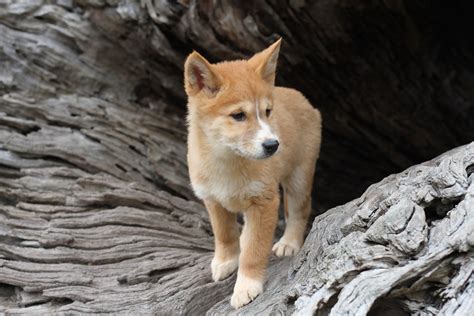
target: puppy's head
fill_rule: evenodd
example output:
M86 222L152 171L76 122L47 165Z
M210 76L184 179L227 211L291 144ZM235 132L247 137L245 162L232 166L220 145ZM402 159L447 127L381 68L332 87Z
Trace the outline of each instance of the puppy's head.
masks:
M189 120L203 130L208 142L214 147L250 159L261 159L270 157L278 151L279 144L273 112L278 110L273 107L273 93L277 61L281 40L277 42L248 60L240 60L211 64L195 51L187 59L185 65L185 88L188 98Z

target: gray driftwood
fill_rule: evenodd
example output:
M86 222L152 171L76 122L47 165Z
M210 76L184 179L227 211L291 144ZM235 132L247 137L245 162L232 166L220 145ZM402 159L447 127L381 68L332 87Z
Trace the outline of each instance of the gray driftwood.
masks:
M213 61L248 57L283 36L283 41L278 67L277 84L300 89L323 115L323 143L315 181L315 207L324 210L358 197L371 184L381 180L384 176L401 171L474 139L474 47L474 22L470 0L463 0L448 4L430 0L390 0L380 1L358 0L308 1L300 0L281 1L269 0L249 1L143 0L2 0L0 5L0 93L25 93L36 102L77 96L83 100L94 97L119 105L129 105L132 111L155 112L155 116L178 120L174 126L184 132L185 99L182 75L184 58L194 49ZM181 175L173 175L173 165L163 166L158 182L167 187L163 180L182 188L180 176L184 176L184 169L176 169ZM156 167L157 159L168 156L161 150L168 147L151 145L151 167ZM170 132L172 137L178 137L182 146L184 133Z
M32 313L69 312L96 313L217 314L233 312L228 302L235 276L217 283L211 281L209 265L212 253L212 239L205 211L198 203L186 201L153 187L143 180L125 180L102 171L88 172L63 160L37 159L22 157L4 148L0 158L1 237L0 254L1 309L8 313ZM316 219L302 250L295 258L272 259L265 291L257 300L240 311L245 314L297 314L363 315L378 309L422 313L430 315L465 315L474 308L473 247L474 241L474 142L370 186L361 198L330 210ZM76 143L65 152L74 157L74 151L83 149L82 157L86 162L95 152L86 150L90 144L64 130L63 139ZM3 147L12 148L29 137L10 137ZM36 142L51 136L34 132ZM95 145L104 152L109 152L105 142ZM28 126L26 121L15 123L23 127Z
M209 267L212 254L212 234L205 210L194 198L189 186L185 162L184 98L181 83L182 60L191 46L205 48L211 58L243 57L264 47L278 35L264 27L272 23L294 48L293 53L283 47L283 65L308 69L309 82L297 82L311 98L325 100L327 142L318 189L328 194L326 205L338 203L359 192L368 179L418 159L415 148L420 142L436 151L472 138L469 93L472 71L463 65L469 58L457 44L451 47L456 58L436 65L413 62L405 71L389 60L379 59L373 68L400 71L395 77L423 77L426 70L442 76L451 71L447 64L460 67L441 83L432 78L409 88L398 83L400 99L383 102L384 89L358 90L359 76L318 80L341 72L323 67L329 62L334 67L345 60L342 55L327 54L334 40L355 45L348 33L367 30L362 22L351 29L344 18L370 14L405 20L404 28L414 29L411 13L400 1L386 1L374 11L370 4L353 5L351 1L320 2L310 7L303 1L290 1L290 8L275 13L276 3L262 1L247 9L229 3L145 1L60 1L2 1L0 7L0 311L6 313L92 313L219 314L232 312L228 303L235 277L213 284ZM239 311L245 314L359 314L386 312L454 315L465 315L474 308L473 256L474 230L474 144L468 144L371 186L360 198L333 209L315 219L302 251L294 258L271 259L265 291L256 301ZM381 116L369 106L357 108L366 113L360 117L344 114L367 102L367 98L336 94L334 90L372 92L384 111L389 108L399 114ZM422 94L427 97L419 105L421 109L433 108L428 121L424 112L413 113L408 100ZM306 26L316 32L307 49L294 29ZM357 72L366 72L371 55L359 50ZM407 113L427 119L423 124L408 124ZM374 144L391 150L389 155L372 155ZM355 118L340 135L332 133L348 118ZM370 37L385 53L394 47L381 45L378 34ZM316 50L309 66L304 63L308 49ZM294 77L288 70L280 72L283 83ZM318 93L309 91L317 84L325 85ZM395 53L391 56L399 62L406 58ZM413 56L420 61L422 56L414 47ZM353 162L341 160L350 151ZM316 19L301 12L321 13ZM385 25L391 19L380 19L375 24ZM397 135L397 141L378 135ZM455 86L460 75L465 85ZM390 125L382 117L395 118ZM425 24L419 32L430 33ZM363 121L371 116L377 123ZM377 75L373 82L382 82Z

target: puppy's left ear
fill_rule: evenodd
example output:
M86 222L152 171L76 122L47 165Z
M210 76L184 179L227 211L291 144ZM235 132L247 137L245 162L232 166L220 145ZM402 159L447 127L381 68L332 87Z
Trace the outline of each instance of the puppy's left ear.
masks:
M251 58L249 62L255 69L265 81L274 86L275 80L277 63L281 44L281 38L264 50L258 53Z

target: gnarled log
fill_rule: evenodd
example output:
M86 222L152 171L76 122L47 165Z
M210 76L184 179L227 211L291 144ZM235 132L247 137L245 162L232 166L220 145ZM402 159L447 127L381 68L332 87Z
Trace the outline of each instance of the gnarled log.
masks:
M471 1L463 0L445 6L442 1L291 1L287 4L270 0L245 3L232 1L111 1L82 0L78 1L59 1L55 4L8 1L0 6L1 61L0 90L2 94L15 92L25 94L37 101L68 94L83 97L95 97L119 104L127 104L146 113L155 112L177 121L170 124L184 131L185 96L182 86L182 70L184 58L195 48L212 61L247 57L267 46L281 35L283 40L276 83L300 89L322 112L324 123L322 150L315 179L315 200L321 210L346 202L358 196L371 184L392 173L400 171L474 139L474 53L473 38L474 22L470 17ZM168 180L183 182L168 172L162 174L155 160L166 156L166 148L152 146L153 167L158 167L159 182L165 187ZM184 169L175 169L184 176Z
M279 76L280 83L300 88L322 110L326 129L315 189L321 193L316 198L322 209L355 198L370 182L474 138L472 45L468 32L457 32L473 23L462 14L467 2L457 2L448 12L433 2L390 1L364 3L348 1L316 2L290 1L290 6L263 0L243 6L231 2L82 1L0 3L0 284L0 306L4 313L99 313L214 314L231 312L228 302L235 277L213 284L208 266L212 255L212 236L206 213L190 191L185 161L185 103L182 85L182 60L193 47L214 61L251 55L279 36L284 36ZM241 313L366 313L380 308L437 314L460 314L473 308L472 256L474 144L470 144L373 185L358 199L331 210L316 219L304 247L297 257L271 260L265 292Z

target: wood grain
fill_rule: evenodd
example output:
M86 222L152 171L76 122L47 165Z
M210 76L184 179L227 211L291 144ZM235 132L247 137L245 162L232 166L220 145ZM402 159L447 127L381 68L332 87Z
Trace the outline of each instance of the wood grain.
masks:
M284 39L278 77L279 83L300 89L323 111L325 140L316 178L316 199L320 210L360 197L316 217L302 251L295 258L271 259L265 291L256 301L238 312L245 314L375 314L380 311L464 316L473 309L474 143L459 147L435 159L387 177L363 191L371 182L473 140L473 55L469 38L466 2L458 2L447 11L435 2L384 1L380 3L347 1L289 2L259 1L243 5L230 1L58 1L3 1L0 5L0 230L0 312L13 314L88 313L189 315L233 313L228 302L236 276L214 284L210 270L213 242L208 216L190 190L185 161L185 101L182 83L182 62L193 47L213 61L247 57L283 35Z

